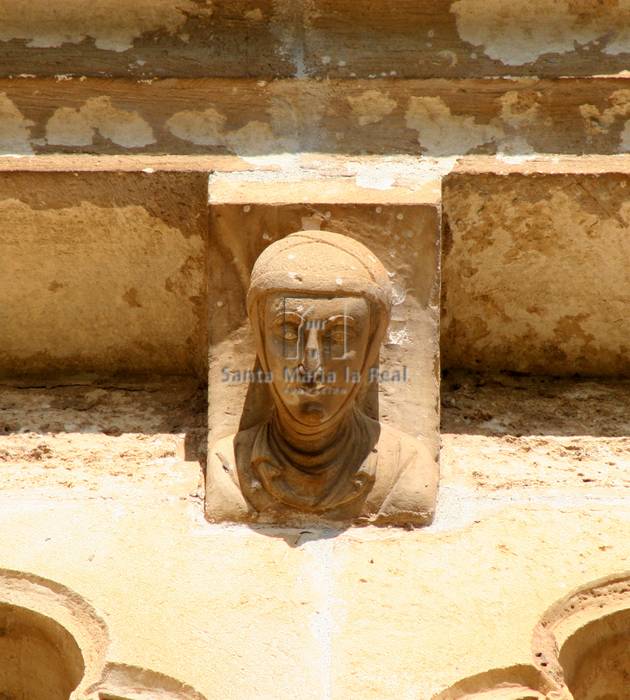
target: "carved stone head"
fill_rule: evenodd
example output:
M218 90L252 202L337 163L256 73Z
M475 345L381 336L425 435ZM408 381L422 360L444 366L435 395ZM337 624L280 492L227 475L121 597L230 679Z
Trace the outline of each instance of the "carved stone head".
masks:
M378 362L379 350L389 323L392 291L388 275L380 261L361 243L339 234L321 231L305 231L293 234L269 246L257 260L253 269L247 300L248 313L255 336L260 367L270 376L273 401L283 424L291 426L296 432L307 434L332 429L351 409L368 378L369 369Z
M389 275L380 261L362 244L343 235L322 231L301 231L271 244L254 264L247 296L247 309L257 349L257 380L250 388L255 409L244 408L239 433L219 441L210 451L205 511L212 521L234 520L280 524L303 524L314 520L366 524L425 525L432 520L438 479L437 463L422 442L378 421L377 412L366 398L379 389L373 372L378 368L380 348L389 326L392 292Z

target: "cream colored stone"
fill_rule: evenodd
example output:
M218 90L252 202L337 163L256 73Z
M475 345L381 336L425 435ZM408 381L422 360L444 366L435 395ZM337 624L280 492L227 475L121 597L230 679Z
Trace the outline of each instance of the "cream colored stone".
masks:
M85 504L55 491L42 495L15 503L15 493L3 498L2 519L10 519L14 540L0 543L0 556L10 567L31 570L63 582L89 599L105 615L112 640L108 660L153 669L187 683L207 697L249 698L254 685L261 698L380 698L415 697L425 700L464 678L495 668L531 663L531 633L546 607L573 588L628 564L629 523L620 510L614 516L606 504L565 503L558 513L553 506L522 503L498 505L495 515L472 510L469 524L449 527L447 520L422 533L378 534L368 529L359 536L290 532L268 533L203 524L199 503L169 499L166 480L143 492L123 487L127 496L112 501L96 498ZM296 694L294 675L298 668L302 682ZM31 542L46 542L34 549Z
M345 532L318 529L290 530L210 525L203 519L199 463L184 448L195 429L203 442L204 407L195 404L193 383L136 383L123 387L93 385L40 388L16 384L0 393L0 410L10 430L0 435L0 527L12 536L0 539L0 599L50 616L71 633L86 656L92 682L104 692L133 700L152 698L199 700L221 697L248 700L254 687L258 697L273 699L412 698L450 700L466 698L540 698L533 637L542 620L567 654L571 638L576 658L599 643L584 673L597 674L598 659L616 647L598 619L628 608L627 596L588 596L576 615L565 614L595 580L630 568L630 525L627 490L620 480L612 490L596 492L566 483L553 461L542 472L538 489L524 490L517 477L533 467L524 453L513 453L511 481L499 493L489 483L472 486L465 478L471 458L483 459L471 451L447 453L436 522L416 533L364 528ZM552 430L577 424L558 410L569 383L546 386L556 403L541 397L537 386L523 381L512 394L522 396L520 428L535 429L541 406L559 417ZM619 411L613 426L621 428L623 386L591 384L574 400L581 420L599 408ZM36 573L49 581L16 586L6 569ZM505 401L500 391L482 386L481 411ZM19 435L11 426L24 426L29 432ZM532 689L518 696L516 686Z
M488 171L471 176L450 174L445 185L444 202L447 237L445 245L443 302L444 316L442 343L445 366L476 368L507 369L528 372L571 374L628 374L628 315L625 311L630 301L630 290L626 262L630 253L626 231L630 212L627 195L627 174L592 175L558 169L555 174L535 177L521 176L517 165L510 177Z
M205 218L206 178L202 175L95 174L81 177L70 172L40 177L31 173L4 174L0 218L3 227L0 282L4 302L0 307L0 323L4 329L0 342L0 371L4 374L95 371L104 373L121 371L196 372L204 365Z

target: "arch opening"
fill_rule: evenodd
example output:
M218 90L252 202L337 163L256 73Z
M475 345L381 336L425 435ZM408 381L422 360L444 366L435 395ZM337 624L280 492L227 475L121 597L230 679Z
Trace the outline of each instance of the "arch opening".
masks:
M603 617L593 621L581 628L570 637L562 647L559 660L564 671L565 681L575 700L628 700L630 691L630 610L626 609Z
M73 636L63 627L53 619L29 609L6 603L0 603L0 700L69 700L71 694L81 681L85 669L82 653Z

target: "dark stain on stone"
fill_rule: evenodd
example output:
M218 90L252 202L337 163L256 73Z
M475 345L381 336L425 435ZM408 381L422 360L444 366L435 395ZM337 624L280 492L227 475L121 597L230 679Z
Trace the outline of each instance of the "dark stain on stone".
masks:
M123 294L123 298L127 303L130 307L141 308L142 306L138 299L138 291L134 288L130 288Z

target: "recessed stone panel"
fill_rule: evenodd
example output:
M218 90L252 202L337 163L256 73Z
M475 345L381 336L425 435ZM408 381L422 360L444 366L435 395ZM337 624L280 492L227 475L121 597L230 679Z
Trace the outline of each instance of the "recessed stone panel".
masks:
M230 380L231 372L252 370L254 358L252 340L246 320L245 297L252 265L260 253L269 243L295 231L320 228L350 236L364 243L386 265L395 290L395 303L388 335L381 353L381 369L390 373L392 381L380 381L379 402L381 420L415 436L425 438L435 452L438 446L438 371L439 215L437 203L415 198L413 192L387 192L360 190L341 180L336 180L336 195L332 195L331 183L245 183L233 187L211 182L210 248L209 257L210 283L209 299L210 311L210 442L235 432L239 424L247 383ZM404 372L399 381L392 380L396 371Z
M627 232L630 220L630 173L626 160L596 159L584 162L551 162L511 165L488 159L477 163L464 163L444 181L444 246L442 350L444 366L551 374L630 375L630 239Z
M205 360L205 292L206 288L205 235L207 176L202 173L156 173L150 172L3 172L0 176L0 329L0 373L6 375L90 372L107 373L153 372L179 374L201 373Z

